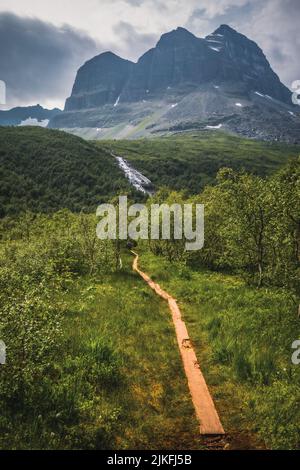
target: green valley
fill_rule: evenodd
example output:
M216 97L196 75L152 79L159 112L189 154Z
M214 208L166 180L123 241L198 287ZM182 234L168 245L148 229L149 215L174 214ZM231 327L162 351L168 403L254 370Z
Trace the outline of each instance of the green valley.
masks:
M298 312L299 298L299 238L300 164L298 147L261 143L218 134L188 135L168 139L91 143L58 131L30 128L22 129L4 128L0 130L1 184L0 255L0 338L6 345L6 364L0 365L0 449L154 449L295 449L299 447L299 367L292 363L292 344L300 335ZM141 268L177 299L202 371L227 434L216 439L200 435L167 303L156 296L132 269L133 258L129 248L135 245L134 240L99 240L96 235L97 218L94 211L101 201L116 204L118 194L127 194L131 201L174 204L205 204L205 243L202 251L184 252L184 240L140 240L134 248L139 253ZM154 182L157 192L149 197L134 191L110 151L121 155Z

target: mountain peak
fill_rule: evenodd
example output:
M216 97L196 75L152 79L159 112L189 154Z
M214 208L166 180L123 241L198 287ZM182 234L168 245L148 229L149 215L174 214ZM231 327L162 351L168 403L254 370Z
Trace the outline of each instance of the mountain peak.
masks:
M85 65L87 65L101 62L105 63L110 62L119 62L126 61L126 59L121 58L121 57L114 53L110 51L106 51L99 54L91 59L87 61Z
M169 32L162 35L158 43L157 42L157 47L166 46L177 46L180 44L185 44L191 42L198 41L198 38L193 34L186 29L182 27L177 27L177 28Z
M291 102L290 93L280 81L278 77L272 70L263 52L256 43L226 24L221 24L215 31L204 39L197 37L182 26L162 35L156 46L147 52L135 63L127 61L110 52L101 54L85 64L79 71L76 78L71 97L67 99L65 111L70 111L86 109L98 109L105 105L111 105L116 113L123 103L137 103L140 108L148 106L150 102L155 102L171 99L178 103L182 96L187 96L201 88L211 86L212 90L221 88L220 84L235 90L238 106L234 103L234 112L237 107L243 109L241 102L242 96L246 101L255 92L272 98L265 98L268 105L273 98L287 104ZM214 88L215 83L218 88Z
M98 57L100 56L104 57L113 58L120 58L120 57L116 55L116 54L111 51L106 51L98 55Z
M89 108L103 105L108 103L112 104L116 102L123 88L129 77L133 62L124 59L110 51L106 51L96 56L85 63L78 71L73 88L71 97L66 100L65 111L81 108Z
M220 34L224 35L233 34L240 34L237 31L228 25L226 24L222 24L215 30L214 34Z
M193 34L185 28L178 26L175 30L171 31L176 33L179 34L183 34L187 35L186 34L194 36L193 35Z
M123 59L119 56L113 52L111 51L106 51L101 54L100 55L100 56L110 58L120 60L118 59L125 60L127 59Z

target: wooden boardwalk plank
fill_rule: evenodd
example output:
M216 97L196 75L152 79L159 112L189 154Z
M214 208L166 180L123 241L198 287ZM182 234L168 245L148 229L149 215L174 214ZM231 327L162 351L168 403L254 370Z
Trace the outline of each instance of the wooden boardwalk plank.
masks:
M158 295L168 302L169 308L171 312L179 348L183 363L193 404L194 406L197 418L200 424L200 434L205 435L224 435L225 433L210 393L200 367L185 324L182 318L180 310L175 299L161 288L157 283L153 282L149 276L138 268L138 254L132 251L134 257L133 268Z

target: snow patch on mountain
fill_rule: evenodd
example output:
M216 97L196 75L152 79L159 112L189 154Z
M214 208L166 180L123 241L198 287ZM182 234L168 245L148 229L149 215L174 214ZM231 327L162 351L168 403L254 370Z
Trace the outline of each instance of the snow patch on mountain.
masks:
M220 124L215 126L208 125L207 124L206 129L218 129L222 128L222 126L224 125Z
M119 103L120 99L120 96L118 96L118 97L115 103L114 102L114 107L117 107Z
M44 119L46 120L39 121L35 118L29 118L20 122L19 126L33 126L42 127L46 128L47 127L49 123L49 119Z

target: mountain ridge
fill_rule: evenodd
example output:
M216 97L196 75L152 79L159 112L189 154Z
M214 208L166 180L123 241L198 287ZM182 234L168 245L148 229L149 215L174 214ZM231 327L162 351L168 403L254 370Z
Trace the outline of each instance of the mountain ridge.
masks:
M203 38L199 38L184 28L180 27L162 35L155 47L145 52L135 63L122 58L111 52L100 54L84 64L77 73L71 96L67 99L64 113L50 121L50 127L70 129L96 129L91 138L134 138L189 129L216 127L246 136L274 140L298 141L299 135L298 108L292 104L291 93L272 69L262 49L253 41L227 25L222 25L211 34ZM287 125L281 126L281 120L288 121Z
M50 110L45 108L38 104L33 106L21 107L15 107L9 110L0 110L0 126L14 126L21 125L27 121L32 120L36 120L37 122L48 121L53 117L58 114L62 112L60 109L56 108Z

